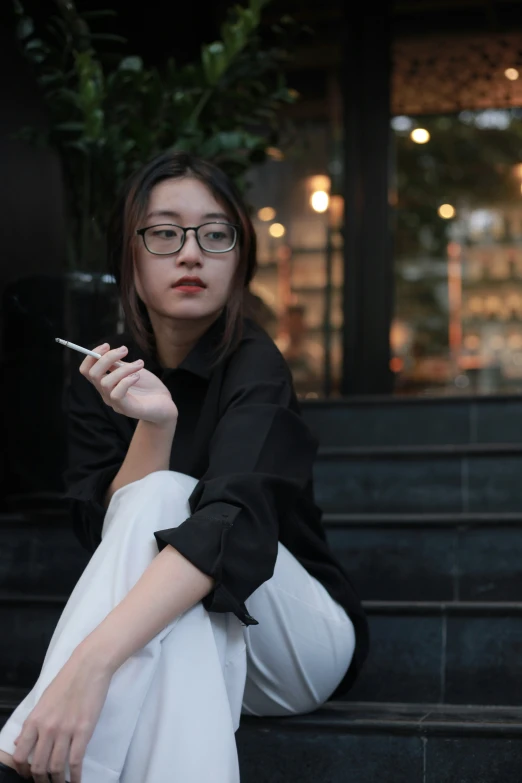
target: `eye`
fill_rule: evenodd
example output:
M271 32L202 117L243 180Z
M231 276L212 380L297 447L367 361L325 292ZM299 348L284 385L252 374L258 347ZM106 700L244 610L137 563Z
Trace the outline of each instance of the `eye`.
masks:
M223 239L226 238L227 234L222 231L214 230L206 233L205 236L209 239L214 241L218 241Z
M177 230L173 228L163 228L157 227L159 228L154 229L150 232L153 237L159 239L166 239L166 240L174 238L178 236Z

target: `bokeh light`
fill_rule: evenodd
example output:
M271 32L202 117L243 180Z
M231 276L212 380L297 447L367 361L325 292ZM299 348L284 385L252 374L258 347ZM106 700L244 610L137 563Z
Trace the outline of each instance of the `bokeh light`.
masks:
M262 207L258 212L258 218L262 221L266 222L274 219L276 215L275 209L271 207Z
M329 196L327 192L323 190L319 190L312 193L310 201L311 205L314 210L319 213L324 213L328 209L329 203Z
M273 223L269 228L269 232L272 237L279 238L285 235L285 228L282 224L278 223Z
M426 129L422 128L416 128L411 132L410 137L415 143L419 144L423 144L427 143L430 139L430 133Z
M449 219L454 217L456 212L455 208L450 204L442 204L438 209L439 216L445 219Z

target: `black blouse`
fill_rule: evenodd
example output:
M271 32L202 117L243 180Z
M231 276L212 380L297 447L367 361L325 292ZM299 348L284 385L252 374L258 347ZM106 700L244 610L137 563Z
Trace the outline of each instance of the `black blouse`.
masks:
M129 350L126 361L145 358L145 367L159 377L169 390L180 414L171 452L170 469L199 479L189 501L191 516L179 526L155 532L159 551L169 543L200 570L215 579L215 587L202 601L209 612L232 612L246 625L258 623L246 611L245 600L273 574L280 540L312 576L318 580L351 617L357 635L354 659L335 695L346 692L357 676L368 651L368 632L366 619L357 596L344 570L330 552L321 522L321 510L314 504L312 471L317 445L300 414L289 368L271 338L253 322L245 318L241 342L229 357L215 365L216 348L221 338L224 322L223 315L212 325L177 369L163 369L156 360L144 357L127 333L106 338L112 348L125 344ZM94 386L79 373L74 373L67 402L69 463L65 478L75 533L84 547L93 553L100 542L105 510L102 500L124 459L138 421L118 414L105 404Z

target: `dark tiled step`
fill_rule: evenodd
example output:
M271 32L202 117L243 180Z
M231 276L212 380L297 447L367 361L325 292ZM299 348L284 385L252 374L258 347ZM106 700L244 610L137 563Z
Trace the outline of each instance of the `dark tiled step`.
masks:
M522 712L518 710L419 705L342 703L327 705L315 714L283 719L244 719L237 735L242 778L242 783L286 783L292 779L305 783L374 783L513 783L519 783L522 758L521 728Z
M414 602L364 602L370 621L371 645L369 657L360 679L353 688L352 698L363 701L419 701L461 704L522 705L522 681L519 674L519 660L522 647L522 603Z
M366 398L358 401L334 400L302 403L303 416L323 446L390 446L405 445L486 443L499 441L522 443L522 398L515 396L506 397L437 399L408 398Z
M88 553L82 549L74 535L69 521L65 515L54 513L44 514L0 514L0 590L28 592L41 591L49 593L70 593L78 580L89 559Z
M354 687L353 698L362 701L437 702L500 705L522 705L522 680L520 676L520 651L522 647L522 603L410 602L364 602L369 616L372 641L370 655L360 680ZM1 593L0 598L0 621L4 630L4 642L0 648L0 684L12 687L31 687L37 678L50 640L66 600L66 596L9 594Z
M497 783L519 783L519 772L522 761L522 711L518 709L418 704L375 704L338 702L328 704L313 714L288 718L243 718L237 737L242 783L286 783L297 780L307 783L374 783ZM0 689L0 727L26 694L26 689Z
M347 571L362 598L367 599L409 600L414 596L416 600L433 601L522 601L522 516L514 515L506 522L501 515L463 515L415 516L405 522L399 515L384 517L374 516L370 522L363 516L325 518L327 537L333 551Z
M361 527L368 528L372 527L437 528L518 527L522 527L522 512L474 512L432 513L426 512L406 513L327 513L323 515L323 523L328 528L353 528Z
M384 455L375 450L365 456L358 452L339 450L317 460L314 471L316 501L326 513L420 513L517 512L522 509L522 452L517 448L512 452L505 448L502 452L484 453L482 447L471 454L468 446L465 453L434 452L426 450L421 454L407 450L388 452Z
M8 511L15 513L28 513L47 514L51 515L62 514L66 512L68 504L62 493L54 491L41 491L39 492L31 492L20 494L8 495L5 500Z
M319 458L328 459L345 459L349 460L361 458L371 459L376 458L426 457L430 458L440 456L466 455L473 456L515 454L522 454L522 443L491 442L493 443L478 443L456 444L450 443L431 445L396 445L376 446L372 445L350 446L320 446L318 453Z
M242 717L242 724L268 728L274 728L281 726L294 730L310 727L347 732L361 730L374 733L386 732L391 734L411 731L427 737L445 735L517 738L522 737L522 707L472 705L426 704L413 703L330 701L316 712L287 718L260 718Z
M2 644L0 644L0 686L8 686L12 688L31 688L38 676L51 638L68 596L56 596L40 594L7 593L3 591L0 594L0 627L2 627Z

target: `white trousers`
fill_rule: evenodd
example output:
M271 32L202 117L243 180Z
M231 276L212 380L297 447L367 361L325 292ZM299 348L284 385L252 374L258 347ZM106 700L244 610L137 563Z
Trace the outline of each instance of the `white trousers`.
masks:
M240 780L234 733L239 726L241 713L258 716L281 716L312 711L327 700L343 677L352 658L355 642L353 626L343 609L280 543L274 575L250 596L246 604L249 613L259 621L259 625L246 627L231 613L208 613L200 602L172 622L114 673L96 728L87 747L82 770L82 783L236 783ZM118 490L112 498L103 525L102 540L76 585L56 626L37 682L0 731L0 749L12 755L23 724L45 690L78 645L126 595L158 553L154 531L180 525L190 514L188 499L197 482L187 475L161 470Z

